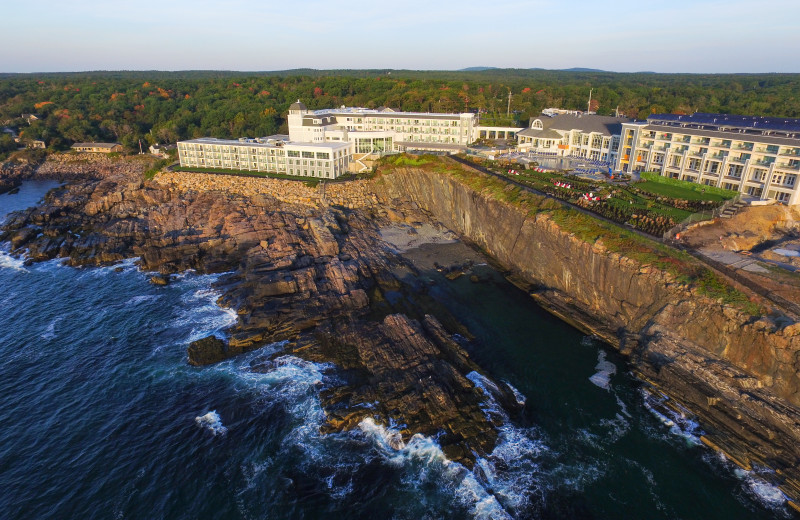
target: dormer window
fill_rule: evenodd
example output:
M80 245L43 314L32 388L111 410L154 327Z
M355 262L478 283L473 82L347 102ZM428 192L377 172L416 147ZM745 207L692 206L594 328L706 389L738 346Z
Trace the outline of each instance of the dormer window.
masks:
M543 125L541 121L542 120L537 119L533 121L532 126L533 129L541 130L543 129Z

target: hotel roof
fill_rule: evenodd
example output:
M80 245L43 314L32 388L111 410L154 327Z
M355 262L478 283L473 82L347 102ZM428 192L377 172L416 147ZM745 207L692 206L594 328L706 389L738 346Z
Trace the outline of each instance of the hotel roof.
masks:
M698 113L689 115L671 114L655 114L648 117L648 123L665 124L676 126L686 126L696 128L713 130L720 129L733 129L763 132L772 131L789 134L796 134L800 137L800 119L777 117L745 116L714 113Z
M182 141L178 143L222 145L227 146L236 145L234 146L272 148L297 147L323 148L332 149L339 149L351 146L351 142L337 141L328 141L320 143L306 142L281 141L279 145L272 142L261 142L253 139L243 140L224 139L204 137Z
M659 121L654 121L642 126L642 130L651 130L657 132L674 132L705 137L711 137L730 140L747 141L769 144L773 144L795 146L800 146L800 134L791 134L798 137L791 137L781 133L770 135L763 135L760 131L752 133L746 133L739 130L733 130L723 131L710 127L701 128L695 127L684 127L664 124Z
M632 122L627 118L620 118L609 116L603 116L591 114L576 115L572 114L560 114L552 117L544 116L532 118L532 122L538 120L542 122L542 129L529 128L517 134L521 136L545 138L561 138L560 134L556 137L554 131L559 130L563 132L574 130L579 130L585 133L599 133L605 136L619 135L621 133L622 123Z
M341 107L336 109L323 109L312 112L312 114L321 116L324 115L350 116L379 117L397 118L410 117L424 119L452 119L466 117L474 117L474 114L468 113L431 113L390 111L387 109L380 110L357 107Z

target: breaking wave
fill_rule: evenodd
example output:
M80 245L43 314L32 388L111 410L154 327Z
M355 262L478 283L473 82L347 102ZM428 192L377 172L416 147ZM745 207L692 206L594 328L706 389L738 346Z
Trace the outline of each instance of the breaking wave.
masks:
M24 266L25 260L22 258L15 257L9 254L7 250L3 249L0 249L0 268L10 269L22 272L29 272Z
M214 436L226 434L228 430L222 423L221 418L215 409L214 411L210 411L203 415L195 417L195 421L197 425L210 431Z

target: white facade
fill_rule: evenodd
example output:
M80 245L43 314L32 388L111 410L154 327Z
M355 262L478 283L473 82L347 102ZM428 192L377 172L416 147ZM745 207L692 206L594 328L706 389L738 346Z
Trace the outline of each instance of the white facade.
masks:
M327 179L334 179L349 171L352 158L352 145L348 143L295 143L277 139L249 139L229 140L210 138L201 138L178 142L178 151L181 167L209 168L276 173L289 175Z
M347 171L366 171L377 157L390 153L414 150L440 151L451 153L462 151L478 138L477 115L470 113L453 114L398 112L388 109L379 110L349 107L311 111L299 100L289 107L288 118L289 134L286 139L253 139L225 140L206 138L178 142L180 166L281 173L290 175L335 178ZM511 137L516 129L480 127L482 131Z
M519 151L553 155L562 157L575 156L614 164L617 158L622 124L631 121L630 119L590 114L570 113L555 113L551 115L544 114L539 117L531 119L530 127L517 133Z
M288 120L290 141L299 142L352 142L355 154L384 154L413 148L416 143L424 143L426 149L435 149L438 144L444 152L459 147L465 147L476 140L477 115L470 113L452 114L397 112L390 109L379 110L349 107L310 111L299 101L290 106Z
M800 119L770 118L701 113L690 115L659 114L649 117L646 123L624 123L621 138L621 149L616 166L617 171L651 171L674 178L737 191L756 199L777 201L788 204L800 204L800 194L798 190L798 176L800 172Z

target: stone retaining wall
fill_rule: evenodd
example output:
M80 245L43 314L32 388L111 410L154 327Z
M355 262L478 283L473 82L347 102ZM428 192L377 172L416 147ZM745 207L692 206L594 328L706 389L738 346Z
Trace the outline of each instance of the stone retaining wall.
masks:
M287 203L318 207L322 205L322 189L318 186L312 187L301 181L256 177L251 177L185 172L160 172L155 179L159 183L172 185L182 191L223 191L250 197L265 194ZM373 206L378 204L378 199L372 192L368 181L347 181L349 182L326 183L324 190L325 204L353 209Z
M46 161L36 169L35 175L45 177L69 178L92 177L103 177L122 174L129 176L141 176L156 160L150 156L131 156L109 157L103 154L81 153L65 153L63 154L52 154L48 156Z

